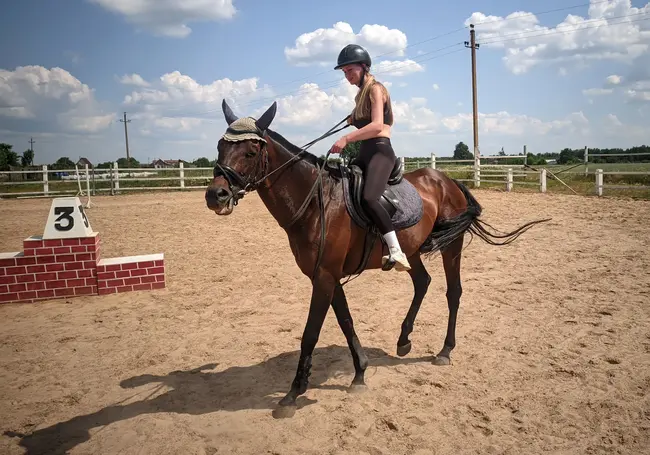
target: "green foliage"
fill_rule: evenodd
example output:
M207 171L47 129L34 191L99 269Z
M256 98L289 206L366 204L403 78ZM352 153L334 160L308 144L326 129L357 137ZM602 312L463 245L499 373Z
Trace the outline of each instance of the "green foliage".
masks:
M18 154L13 151L13 146L9 144L5 143L0 143L0 170L8 171L11 166L18 166Z
M349 164L353 160L358 157L360 149L361 141L356 141L350 143L342 150L340 155L343 160L345 164Z
M28 149L23 152L23 153L21 157L21 166L24 167L33 166L34 154L33 150Z
M193 161L192 164L197 167L212 167L214 166L211 161L207 158L206 157L202 157Z
M131 156L127 161L127 158L122 157L117 160L118 167L121 168L128 169L137 168L141 167L139 161Z
M474 159L474 156L472 152L470 152L469 148L466 144L462 142L457 143L454 149L453 156L454 160L463 160Z

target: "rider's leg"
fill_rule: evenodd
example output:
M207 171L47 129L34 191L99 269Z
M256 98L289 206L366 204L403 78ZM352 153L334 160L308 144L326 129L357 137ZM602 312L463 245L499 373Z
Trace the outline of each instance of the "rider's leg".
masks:
M390 217L379 201L394 165L396 158L389 141L385 138L375 141L368 141L374 148L373 153L363 154L369 157L365 169L365 179L363 193L363 201L368 210L370 216L384 238L389 248L389 255L382 258L382 263L390 262L395 265L396 270L409 270L410 266L406 255L402 252L393 226Z

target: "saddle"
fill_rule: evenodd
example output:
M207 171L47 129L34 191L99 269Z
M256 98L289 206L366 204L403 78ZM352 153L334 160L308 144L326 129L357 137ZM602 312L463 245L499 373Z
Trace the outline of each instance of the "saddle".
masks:
M423 202L416 188L407 180L403 179L403 167L399 158L396 160L384 190L379 201L389 215L396 231L402 230L417 224L423 216ZM385 243L367 212L362 202L364 179L362 168L352 163L347 166L339 164L337 170L340 175L346 207L351 218L357 225L366 230L366 235L362 260L354 274L360 273L364 270L377 237L381 238L382 243ZM367 241L372 236L372 242Z
M346 204L349 213L352 218L358 225L364 229L370 229L374 224L362 204L362 199L364 182L364 178L362 170L358 165L352 164L346 166L339 164ZM386 188L380 198L380 203L392 219L400 207L400 200L393 190L394 186L402 182L403 178L403 168L400 160L396 158L395 163L388 180Z

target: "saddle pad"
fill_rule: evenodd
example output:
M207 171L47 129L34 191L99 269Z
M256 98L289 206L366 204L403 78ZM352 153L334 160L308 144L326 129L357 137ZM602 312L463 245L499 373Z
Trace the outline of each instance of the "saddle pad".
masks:
M404 178L398 185L391 185L388 187L395 197L399 202L398 208L392 218L392 222L396 231L410 227L418 223L421 219L423 215L423 202L416 188ZM357 224L363 228L369 227L364 218L367 217L357 213L352 198L351 190L346 179L343 182L343 190L347 210L351 217Z

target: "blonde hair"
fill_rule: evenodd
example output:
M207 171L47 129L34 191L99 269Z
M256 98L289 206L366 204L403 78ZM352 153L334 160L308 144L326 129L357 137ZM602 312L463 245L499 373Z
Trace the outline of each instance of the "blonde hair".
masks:
M383 84L376 80L374 76L367 72L365 75L363 85L355 97L355 101L356 105L352 112L352 119L366 119L370 120L372 115L371 113L372 109L371 97L372 89L375 84L379 85L384 96L385 96L388 109L385 114L392 117L392 105L389 92ZM373 100L376 102L383 102L380 98L379 100ZM392 119L390 124L392 127Z

